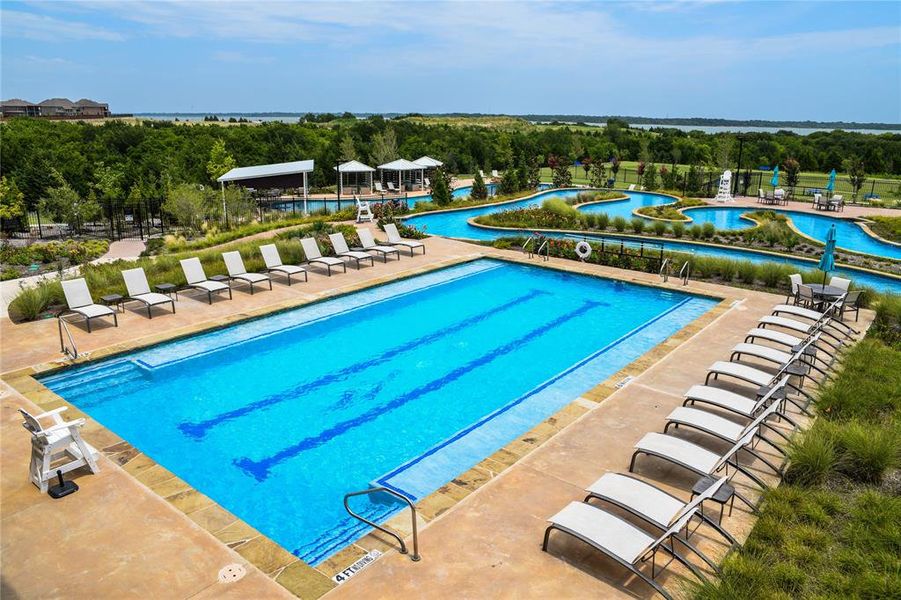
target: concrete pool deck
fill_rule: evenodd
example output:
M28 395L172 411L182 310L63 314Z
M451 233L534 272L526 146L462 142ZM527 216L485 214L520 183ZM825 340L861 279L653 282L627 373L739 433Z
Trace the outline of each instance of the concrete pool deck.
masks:
M78 477L81 493L55 503L27 481L29 441L15 407L45 410L64 404L30 376L60 356L54 320L18 325L2 322L4 387L0 409L2 558L4 597L230 597L279 598L293 592L300 597L339 596L396 597L400 595L444 597L611 595L621 594L624 577L620 570L589 560L574 566L557 557L587 557L564 539L552 538L553 555L539 552L546 518L570 501L582 498L581 489L607 470L625 471L631 446L647 431L661 430L663 417L681 401L681 392L701 378L708 363L728 357L728 351L781 296L696 282L683 287L674 279L664 285L653 275L553 259L543 265L726 298L718 306L549 419L419 503L423 560L414 564L372 534L312 569L226 512L159 465L144 461L138 451L94 423L85 427L85 437L104 452L99 475ZM333 276L311 275L309 284L280 285L252 296L237 288L233 300L206 301L181 296L177 314L146 319L139 311L120 315L120 328L98 327L92 335L74 326L75 343L94 358L339 294L479 256L492 256L526 262L521 255L439 238L426 239L428 254ZM346 567L368 549L380 549L387 554L345 584L335 589L328 577ZM684 485L687 479L646 460L637 470L655 480ZM244 565L249 574L237 583L218 584L217 571L232 562ZM742 539L750 527L751 516L738 508L727 526ZM401 514L389 521L404 535L409 527L409 515ZM627 375L635 378L619 390L613 385ZM638 585L627 589L648 596L648 588ZM863 311L860 326L867 324L872 314Z

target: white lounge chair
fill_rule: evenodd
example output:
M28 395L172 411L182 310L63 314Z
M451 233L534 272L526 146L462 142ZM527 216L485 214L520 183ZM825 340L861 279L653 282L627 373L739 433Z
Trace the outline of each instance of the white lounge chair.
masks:
M370 203L367 201L362 201L354 194L354 198L357 210L356 222L359 223L372 221L374 217L373 213L371 211Z
M267 274L251 272L247 272L241 256L238 251L229 251L221 254L226 265L229 276L232 280L240 281L249 284L251 295L254 295L254 285L259 284L264 282L268 283L269 289L272 290L272 284L271 277Z
M749 356L763 360L781 366L789 362L792 358L792 353L783 351L772 347L756 344L744 343L740 343L733 347L730 357L730 361L734 362L741 359L742 356Z
M300 266L283 264L278 250L275 244L260 245L260 250L268 272L283 273L287 278L288 286L292 285L291 275L303 274L305 283L308 281L308 275L306 269Z
M757 475L739 462L737 455L742 450L752 452L749 448L757 436L757 430L751 431L722 455L681 438L656 432L649 432L635 444L628 472L633 472L637 456L643 455L652 456L675 464L701 476L713 476L729 466L745 475L763 489L767 489L768 485ZM737 491L734 494L752 509L756 508L752 502Z
M711 377L716 380L721 376L728 376L754 385L759 387L768 386L772 383L775 375L750 366L732 362L724 361L716 361L708 368L708 372L705 380L705 385L709 384Z
M636 184L630 184L628 187L628 191L635 191L636 187Z
M488 178L485 174L480 168L478 172L483 180L489 179Z
M98 473L100 469L97 463L99 455L96 449L83 440L79 430L85 423L85 418L65 422L60 415L68 408L64 406L34 416L22 408L17 409L24 418L23 427L32 434L32 449L29 473L31 482L43 492L48 490L50 481L56 477L56 472L60 471L65 474L83 466L88 467L92 473ZM50 419L50 425L46 427L41 423L41 419ZM63 465L59 461L63 459L67 461Z
M679 552L671 539L683 540L678 534L685 528L698 512L698 507L685 511L679 519L659 537L655 538L636 526L600 508L581 502L571 502L568 506L548 519L549 525L545 532L542 550L547 551L550 534L554 530L563 532L573 536L611 558L640 578L666 598L671 600L672 596L655 580L657 573L655 559L657 552L662 551L682 563L700 579L704 578L700 571ZM652 565L650 576L642 572L639 566L650 560ZM712 563L707 557L698 553L707 563ZM715 491L719 489L719 485L714 485Z
M371 265L374 266L374 257L369 253L361 251L351 251L348 246L343 234L339 232L328 235L329 239L335 251L337 257L342 258L347 258L355 260L357 269L359 270L361 260L369 260Z
M501 178L500 177L500 176L498 172L499 171L495 169L491 171L491 177L495 179Z
M805 339L772 329L756 328L749 330L745 338L745 342L753 342L760 339L791 348L802 344Z
M194 257L186 259L179 260L185 277L188 287L206 292L208 299L208 303L212 305L212 294L227 291L230 299L232 299L232 294L231 287L226 283L207 279L202 265L198 257Z
M402 239L395 223L388 223L383 226L388 239L388 243L393 246L401 246L409 249L411 257L414 253L413 250L421 247L423 256L426 251L425 246L422 242L411 240L406 240Z
M308 264L320 264L327 267L328 276L331 277L331 267L340 265L346 274L346 263L341 259L334 257L325 257L322 255L317 242L314 238L301 238L301 244Z
M830 327L839 331L848 338L852 337L851 333L855 334L859 333L858 331L847 324L835 319L831 319L835 306L840 305L841 299L840 299L827 307L827 312L823 312L794 305L782 304L774 306L771 314L775 316L785 314L814 321L824 327Z
M683 406L708 405L750 419L756 418L761 410L767 407L770 402L776 401L784 404L789 402L796 406L801 412L809 416L813 413L806 409L809 403L802 403L781 390L788 385L784 378L769 390L774 394L767 393L755 399L717 387L704 385L694 385L685 392ZM783 409L781 416L797 428L798 424L786 414Z
M95 318L107 316L113 316L114 320L114 326L118 326L116 311L108 306L94 303L84 277L79 279L65 280L61 282L68 309L59 315L61 317L69 313L74 313L83 316L85 319L88 333L91 333L91 320Z
M124 301L137 301L143 303L147 309L148 318L152 318L152 307L162 305L167 303L171 304L172 313L175 314L175 305L174 300L167 295L150 291L150 287L143 269L139 267L122 271L122 275L125 283L128 296Z
M651 484L629 475L609 472L586 488L587 495L583 502L588 503L592 500L598 500L612 504L644 520L648 523L662 530L666 530L687 510L691 510L693 502L687 503L675 496ZM737 545L737 540L700 510L696 515L716 530L732 544ZM717 490L728 478L724 477L721 484L715 486ZM714 494L707 495L708 490L704 493L708 498Z
M423 179L425 188L430 189L431 189L431 185L430 180L428 177L426 177Z
M391 246L378 245L375 241L373 234L369 229L357 229L357 233L361 243L362 248L367 252L377 252L382 256L383 262L387 262L387 256L394 253L399 261L400 257L400 250Z
M841 345L844 344L844 340L840 338L833 332L828 330L824 330L822 322L818 322L811 324L780 316L769 315L762 317L759 321L758 325L760 329L765 329L769 326L773 326L804 334L806 337L822 331L836 342L835 344L821 337L820 340L834 350L838 350Z
M377 193L384 194L386 193L386 191L383 187L381 183L382 182L374 182L373 187L374 185L374 189Z
M402 190L395 186L393 182L389 181L386 185L387 185L388 191L395 194L400 194Z

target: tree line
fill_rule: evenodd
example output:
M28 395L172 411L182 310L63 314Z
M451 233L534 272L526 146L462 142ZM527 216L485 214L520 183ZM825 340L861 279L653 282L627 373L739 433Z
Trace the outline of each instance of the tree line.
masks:
M241 166L314 158L316 167L311 180L313 188L333 185L335 178L333 167L341 160L357 159L375 166L402 156L413 160L425 154L444 161L447 173L474 173L480 170L514 170L503 188L514 189L533 183L539 166L550 166L564 179L567 165L606 164L608 169L623 161L639 161L647 165L683 164L717 168L733 168L741 151L743 167L786 165L805 171L842 171L849 158L867 174L901 175L901 134L872 135L845 131L821 132L802 137L788 132L733 135L683 131L666 128L646 130L630 128L626 122L611 120L607 126L590 132L578 128L529 126L502 128L416 123L404 118L391 119L375 116L365 119L336 118L325 121L321 115L297 123L274 122L226 127L147 120L136 124L114 121L98 124L15 118L1 124L3 190L13 189L29 209L48 198L57 204L76 198L126 201L130 198L162 198L178 184L215 185L214 169L209 168L211 160Z

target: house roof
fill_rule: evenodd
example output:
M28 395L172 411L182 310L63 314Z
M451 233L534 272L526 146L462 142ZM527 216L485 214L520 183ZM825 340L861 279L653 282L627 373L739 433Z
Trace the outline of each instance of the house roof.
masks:
M443 162L428 156L423 156L412 162L425 168L434 168L438 167L443 166Z
M378 166L378 168L383 170L400 171L411 171L415 170L417 171L423 169L424 167L411 161L404 159L399 159L386 163Z
M32 103L21 99L14 98L0 102L4 106L36 106Z
M70 100L66 98L53 98L41 101L38 105L41 106L50 106L68 108L74 108L75 104Z
M338 170L342 173L348 173L371 172L377 170L356 160L352 160L341 164L337 167L333 167L333 170Z
M109 105L105 103L100 103L89 99L83 98L74 103L76 106L87 107L106 107Z
M312 172L314 168L314 160L302 160L299 161L242 167L232 169L217 179L217 181L223 182L284 176Z

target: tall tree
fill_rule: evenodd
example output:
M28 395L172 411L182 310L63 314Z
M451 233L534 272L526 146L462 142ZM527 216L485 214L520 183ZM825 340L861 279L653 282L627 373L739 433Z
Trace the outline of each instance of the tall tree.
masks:
M340 159L346 161L355 160L359 160L359 155L354 144L354 140L350 134L345 134L339 145L339 151Z
M218 178L238 165L232 155L228 153L225 144L225 140L218 139L214 142L206 168L211 182L215 183Z
M844 160L842 164L844 169L848 174L848 178L852 188L852 197L856 200L859 191L866 180L865 166L862 160L857 156L853 156Z
M397 140L396 135L393 129L389 127L382 133L377 133L372 136L371 153L371 158L375 166L387 163L394 160L398 157Z
M488 190L480 173L478 171L474 177L471 193L470 195L472 199L482 200L488 198Z
M443 169L439 168L435 170L435 180L432 185L432 201L441 206L449 205L453 199L450 184L450 175L445 173Z

